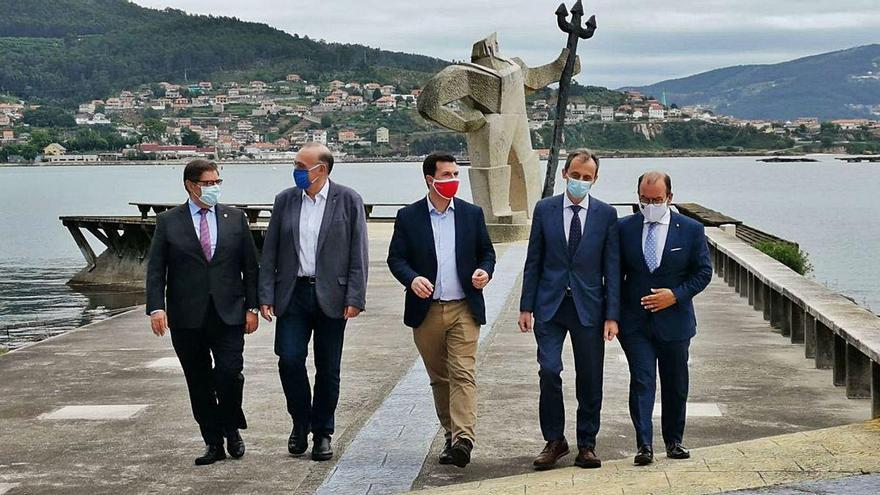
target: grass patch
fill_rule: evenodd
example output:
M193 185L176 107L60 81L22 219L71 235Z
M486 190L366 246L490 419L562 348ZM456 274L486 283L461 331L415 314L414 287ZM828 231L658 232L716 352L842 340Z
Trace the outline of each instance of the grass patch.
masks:
M777 241L763 241L756 244L755 248L790 268L801 275L806 275L813 271L813 267L809 260L808 254L797 246L789 243Z

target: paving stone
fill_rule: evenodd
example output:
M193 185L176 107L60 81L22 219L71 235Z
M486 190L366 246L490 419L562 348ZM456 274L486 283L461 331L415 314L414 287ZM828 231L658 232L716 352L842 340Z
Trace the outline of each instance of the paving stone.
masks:
M62 407L51 412L40 415L39 419L48 420L124 420L133 418L148 407L148 405L71 405Z
M147 368L153 369L172 370L178 370L182 371L180 363L178 357L164 357L155 360L147 364Z

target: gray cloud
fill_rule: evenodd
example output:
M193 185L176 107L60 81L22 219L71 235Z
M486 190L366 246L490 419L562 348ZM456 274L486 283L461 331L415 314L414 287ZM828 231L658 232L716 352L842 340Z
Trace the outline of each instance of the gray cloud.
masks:
M880 25L880 3L876 0L774 0L680 0L676 2L602 0L585 2L588 14L596 13L599 27L594 38L580 45L585 71L578 79L581 83L615 87L645 84L731 65L779 62L803 56L880 41L876 28ZM379 3L345 0L324 1L312 0L134 0L141 5L158 8L172 7L196 13L232 16L268 24L288 32L336 42L365 44L391 50L426 54L450 60L467 58L472 42L497 30L503 52L535 65L554 59L566 40L556 26L554 13L558 0L514 0L502 1L448 0L427 3L408 0L389 0Z

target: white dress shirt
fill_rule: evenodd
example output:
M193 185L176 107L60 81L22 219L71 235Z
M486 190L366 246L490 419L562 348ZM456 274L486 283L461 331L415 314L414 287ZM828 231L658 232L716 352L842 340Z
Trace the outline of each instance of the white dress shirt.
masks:
M313 200L307 193L303 190L298 237L299 241L298 253L299 261L299 267L298 276L314 277L316 273L316 259L318 239L322 223L328 195L330 181L328 179Z
M437 210L429 197L427 201L434 239L434 244L438 265L436 282L432 296L433 300L450 301L465 299L465 295L457 271L455 218L454 201L450 202L449 207L442 213Z
M215 211L215 207L210 207L206 216L211 238L211 256L213 257L216 249L217 239L217 219ZM196 234L197 239L201 242L200 228L201 218L201 207L197 205L190 198L188 201L190 211Z
M573 219L573 211L571 207L575 204L570 199L566 192L563 196L563 209L564 233L567 243L569 237L572 219ZM582 234L586 224L587 211L589 204L589 193L579 204L582 208L578 213L581 224Z
M659 267L662 262L662 258L671 219L671 210L668 209L665 215L660 220L655 228L655 232L657 244L656 248L657 266ZM650 222L645 218L643 225L642 240L642 251L644 254L645 244Z

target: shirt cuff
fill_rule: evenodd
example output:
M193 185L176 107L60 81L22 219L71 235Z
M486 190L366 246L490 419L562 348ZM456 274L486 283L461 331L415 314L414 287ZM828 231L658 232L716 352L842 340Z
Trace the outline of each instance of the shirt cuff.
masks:
M158 309L151 312L150 311L150 316L154 315L155 314L160 312L164 312L166 310L160 309Z

